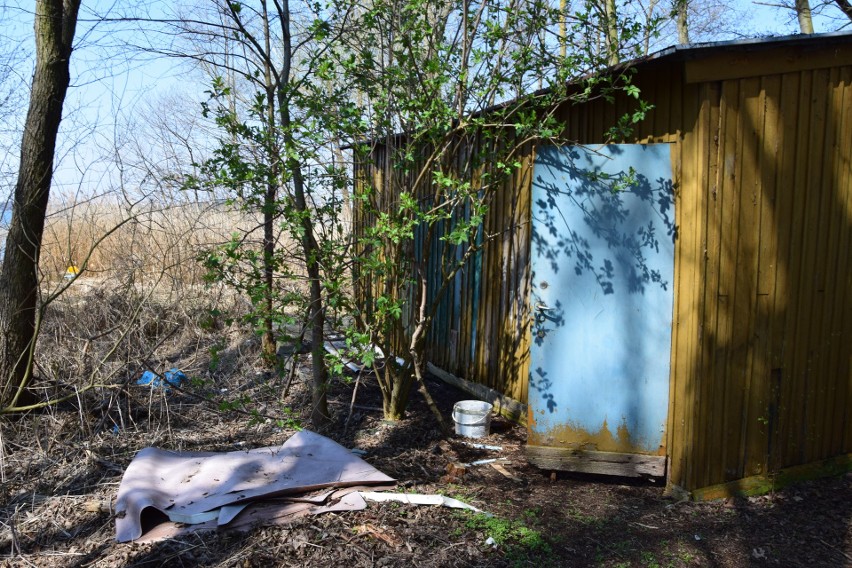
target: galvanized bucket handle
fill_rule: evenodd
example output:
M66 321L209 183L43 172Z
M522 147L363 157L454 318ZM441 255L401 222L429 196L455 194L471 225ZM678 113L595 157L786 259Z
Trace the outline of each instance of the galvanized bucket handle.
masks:
M482 414L481 421L474 422L468 423L461 423L457 418L457 412L454 407L452 417L454 421L465 426L474 426L483 425L487 424L489 420L489 416L490 412L486 412ZM471 415L470 413L460 413L462 414Z

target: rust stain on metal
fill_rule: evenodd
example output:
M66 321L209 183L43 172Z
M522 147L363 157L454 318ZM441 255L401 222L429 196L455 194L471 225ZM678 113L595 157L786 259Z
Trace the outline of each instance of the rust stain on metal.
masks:
M633 439L624 420L617 426L614 434L606 420L598 431L593 432L581 427L570 424L561 425L545 431L536 431L535 426L534 413L530 413L530 422L528 444L558 448L563 448L576 451L592 451L643 454L650 453ZM656 455L665 455L665 432L660 434L660 444Z

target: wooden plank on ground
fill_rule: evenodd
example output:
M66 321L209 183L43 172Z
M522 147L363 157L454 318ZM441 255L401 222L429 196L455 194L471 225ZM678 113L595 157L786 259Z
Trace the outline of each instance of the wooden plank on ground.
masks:
M516 482L522 482L522 479L516 476L510 472L502 465L496 462L492 462L490 465L503 476Z

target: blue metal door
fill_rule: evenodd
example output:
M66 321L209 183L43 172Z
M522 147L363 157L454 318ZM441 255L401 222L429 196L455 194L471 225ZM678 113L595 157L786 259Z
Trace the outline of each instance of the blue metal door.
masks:
M673 268L675 229L670 144L642 145L636 144L593 147L540 147L535 161L532 192L531 301L533 316L529 394L529 423L528 456L531 448L546 448L574 458L606 452L626 456L616 462L631 461L630 455L660 456L657 461L664 464L669 385L673 300ZM557 469L585 469L565 458Z

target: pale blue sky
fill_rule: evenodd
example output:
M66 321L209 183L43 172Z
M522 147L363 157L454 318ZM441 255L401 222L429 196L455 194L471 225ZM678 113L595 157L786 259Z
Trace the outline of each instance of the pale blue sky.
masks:
M193 80L187 67L174 60L159 58L125 49L122 42L131 37L129 25L123 32L114 25L94 23L98 16L116 14L129 6L142 6L155 14L177 3L161 0L97 0L93 2L84 0L73 58L72 85L67 98L57 159L56 191L66 193L80 187L94 192L115 182L113 167L104 157L106 150L115 147L115 138L128 135L123 130L128 121L143 110L145 103L163 96L178 94L184 103L175 112L197 113L207 87L202 81ZM737 17L747 35L787 35L798 31L797 24L791 12L746 0L728 0L742 12ZM0 47L21 44L26 50L32 42L32 0L0 0ZM16 142L7 138L0 131L0 174L6 173L3 190L8 191L9 174L17 168ZM815 24L818 32L835 30L838 24L818 15ZM30 64L26 62L15 69L20 81L27 84L31 74ZM19 125L24 120L25 108L21 108L16 116ZM836 8L825 13L838 13Z

